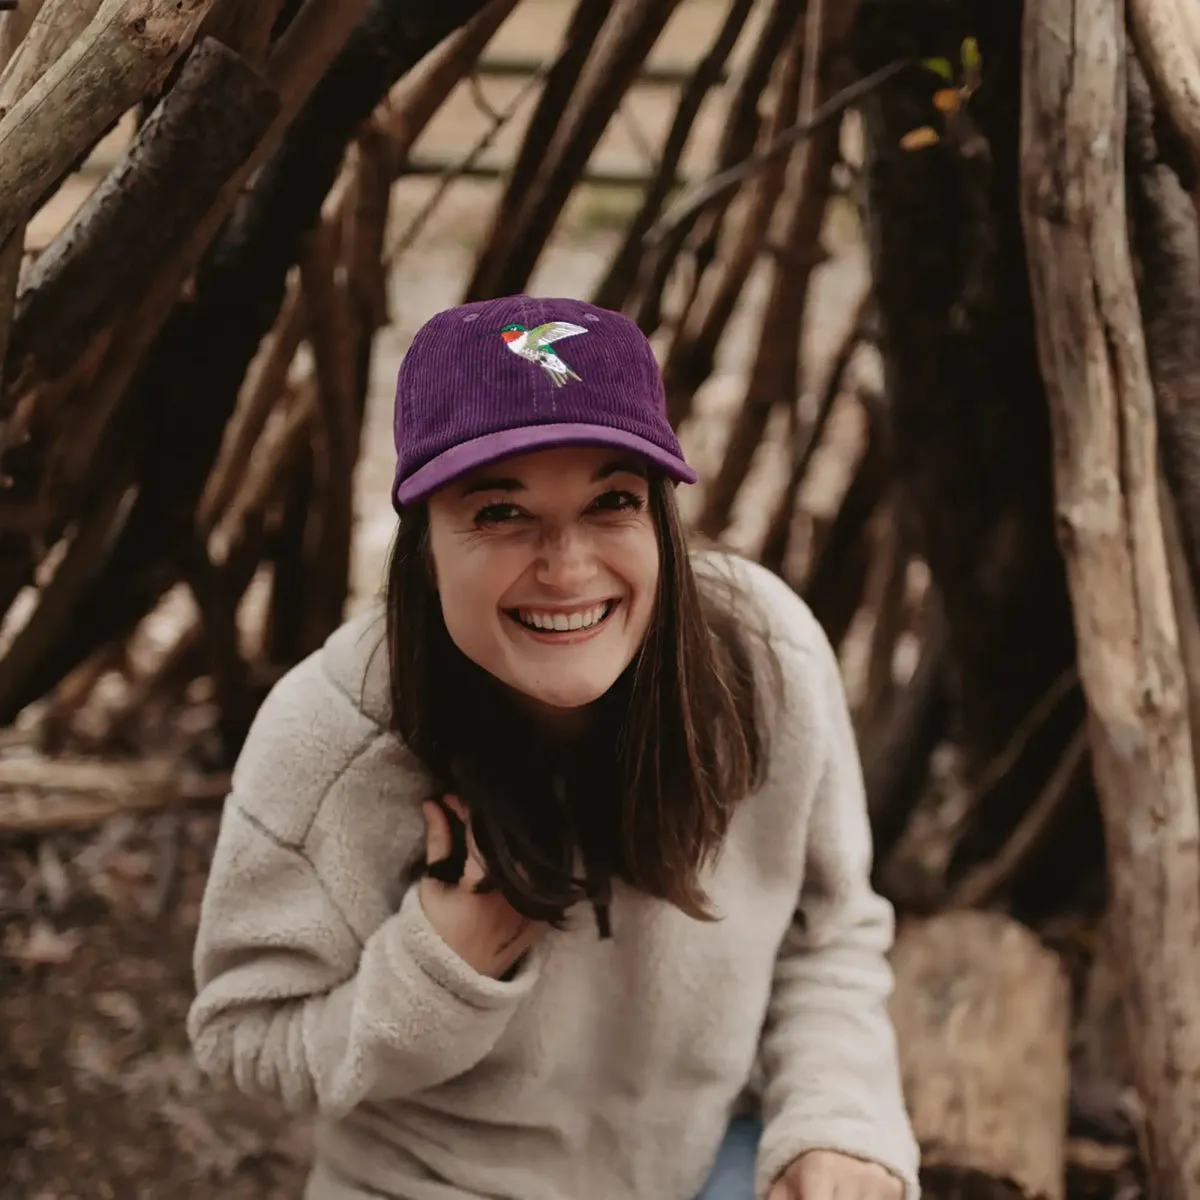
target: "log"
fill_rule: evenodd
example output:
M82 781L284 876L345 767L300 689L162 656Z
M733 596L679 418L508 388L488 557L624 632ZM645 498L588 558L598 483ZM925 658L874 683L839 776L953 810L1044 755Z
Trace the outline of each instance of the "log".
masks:
M1112 926L1138 1089L1147 1110L1150 1187L1159 1200L1195 1200L1200 1194L1200 921L1200 824L1187 695L1158 502L1158 456L1155 406L1129 251L1125 201L1125 33L1119 5L1075 5L1069 0L1030 0L1025 9L1020 192L1040 356L1052 420L1058 528L1074 609L1080 678L1088 709L1090 743L1107 849Z
M0 760L0 836L25 836L91 827L116 817L157 811L173 807L222 803L230 790L229 773L198 774L181 770L179 763L168 760L143 760L136 762L16 758Z
M11 337L8 376L16 388L22 387L22 376L56 377L65 373L112 318L112 313L131 306L160 268L163 259L203 217L227 180L248 158L277 115L280 100L272 87L240 57L216 40L206 40L189 57L178 80L149 121L141 126L127 154L85 201L65 229L37 259L18 300Z
M7 184L0 196L0 239L4 238L76 159L122 114L163 80L188 46L214 0L103 0L89 25L45 74L0 120L0 161Z
M97 11L99 0L49 0L39 6L30 21L24 39L16 47L0 79L0 113L8 112L70 47L77 37L85 30Z
M1063 1200L1069 1085L1069 987L1060 961L1028 929L1001 914L963 911L902 923L891 958L897 982L890 1007L898 1038L906 1102L922 1155L921 1182L924 1196L963 1200Z

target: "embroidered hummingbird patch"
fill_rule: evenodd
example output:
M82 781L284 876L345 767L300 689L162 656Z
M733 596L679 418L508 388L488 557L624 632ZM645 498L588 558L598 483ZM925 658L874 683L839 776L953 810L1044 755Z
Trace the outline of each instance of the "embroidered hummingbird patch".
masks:
M585 327L564 321L550 321L530 329L519 323L508 324L500 330L500 335L511 352L541 367L555 387L565 386L569 380L582 379L562 359L554 348L553 343L561 339L589 332Z

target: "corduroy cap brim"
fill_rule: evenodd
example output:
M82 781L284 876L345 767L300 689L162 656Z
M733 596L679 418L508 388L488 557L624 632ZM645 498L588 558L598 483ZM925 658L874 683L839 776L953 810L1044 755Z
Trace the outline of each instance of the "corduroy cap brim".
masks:
M435 314L416 334L398 373L394 421L397 462L392 497L395 508L421 501L453 481L493 462L538 450L575 445L606 447L635 454L676 482L695 483L697 474L688 464L667 418L662 376L650 344L637 324L623 314L569 298L544 298L521 295L467 304Z
M449 483L491 463L537 450L569 446L609 447L639 455L677 482L694 483L699 478L692 468L645 438L610 427L572 423L529 426L488 434L454 446L426 464L397 487L395 497L397 504L406 505L421 501Z

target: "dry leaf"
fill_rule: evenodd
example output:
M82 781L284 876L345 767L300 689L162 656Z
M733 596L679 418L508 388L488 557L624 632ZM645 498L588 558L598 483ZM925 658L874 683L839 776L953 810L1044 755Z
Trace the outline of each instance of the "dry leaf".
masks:
M953 114L960 108L962 99L960 90L953 88L943 88L934 93L933 98L934 106L941 112L947 114Z
M83 941L83 934L80 930L57 931L45 920L36 920L23 938L17 931L6 940L4 951L5 956L25 966L50 965L60 965L69 961L74 955Z
M915 150L929 147L938 143L940 138L936 130L929 126L924 126L911 130L900 139L900 148L907 151Z

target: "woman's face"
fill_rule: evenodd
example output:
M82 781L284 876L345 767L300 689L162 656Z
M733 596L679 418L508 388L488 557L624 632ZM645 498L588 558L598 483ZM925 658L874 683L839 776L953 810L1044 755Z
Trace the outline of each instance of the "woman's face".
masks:
M551 710L576 709L599 699L614 683L638 652L653 614L659 574L659 547L649 508L649 485L641 459L605 449L567 447L538 451L494 463L442 489L429 500L430 539L438 591L446 627L460 651L505 684Z

